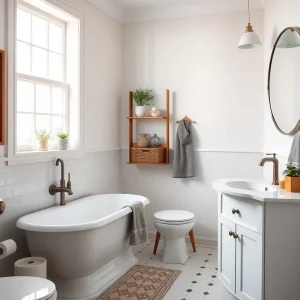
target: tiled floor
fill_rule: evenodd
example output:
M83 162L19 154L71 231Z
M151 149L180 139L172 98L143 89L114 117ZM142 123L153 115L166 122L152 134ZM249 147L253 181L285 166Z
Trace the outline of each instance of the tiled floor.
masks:
M220 284L217 275L217 249L200 247L197 247L197 252L193 254L191 247L189 247L190 258L185 265L169 264L165 264L159 259L162 252L163 243L160 243L157 255L155 257L152 253L153 249L153 241L149 241L148 243L134 247L134 252L137 256L139 260L139 264L181 270L182 272L170 289L164 298L164 300L220 300Z

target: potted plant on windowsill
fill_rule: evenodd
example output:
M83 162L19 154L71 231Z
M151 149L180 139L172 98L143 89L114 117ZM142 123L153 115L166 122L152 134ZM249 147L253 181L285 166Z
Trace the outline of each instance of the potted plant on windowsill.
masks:
M295 167L291 164L289 164L288 163L287 168L283 173L284 176L285 174L284 189L290 192L295 192L299 193L300 191L300 169Z
M58 133L57 135L59 139L58 142L58 146L59 150L67 150L68 148L68 140L69 134L67 133Z
M146 88L144 89L140 87L133 92L133 99L136 104L135 111L136 116L141 117L145 116L147 114L146 111L146 106L148 106L150 105L154 98L153 93L152 95L153 89Z
M40 151L48 151L48 142L51 136L51 133L47 132L45 131L47 130L41 130L36 133L36 134L39 144L40 147L39 148Z

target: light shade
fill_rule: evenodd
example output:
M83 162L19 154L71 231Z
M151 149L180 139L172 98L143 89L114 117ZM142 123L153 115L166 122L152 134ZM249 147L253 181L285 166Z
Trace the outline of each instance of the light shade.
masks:
M249 22L247 28L246 26L246 31L242 36L240 39L238 46L238 48L243 49L252 49L255 47L261 46L262 44L257 34L254 32L252 27L250 23Z
M255 47L261 46L262 44L258 36L255 32L245 32L240 39L238 46L238 48L243 49L251 49Z
M279 48L291 48L300 47L300 37L298 33L294 30L290 29L283 33L278 42L276 47Z

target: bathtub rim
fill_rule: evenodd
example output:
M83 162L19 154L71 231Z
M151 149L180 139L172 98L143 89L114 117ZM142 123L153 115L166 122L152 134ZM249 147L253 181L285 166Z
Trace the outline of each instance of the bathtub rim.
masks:
M82 223L67 225L59 224L61 225L49 225L33 224L28 221L31 215L36 215L42 212L47 211L54 211L58 209L63 209L68 207L74 204L78 201L85 201L91 197L108 195L109 196L121 195L128 196L139 196L141 201L144 205L144 207L150 203L149 199L144 196L132 194L108 194L98 194L85 197L77 199L67 203L67 206L61 206L57 205L26 215L25 215L18 219L16 226L20 229L27 231L39 232L58 233L71 232L75 232L95 229L100 228L128 214L133 211L128 207L122 208L122 209L104 217L100 219L94 220L90 222Z

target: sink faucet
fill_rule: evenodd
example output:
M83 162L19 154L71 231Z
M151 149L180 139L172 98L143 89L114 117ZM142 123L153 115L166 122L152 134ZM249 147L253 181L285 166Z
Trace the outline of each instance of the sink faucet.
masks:
M265 166L263 165L267 162L273 162L273 185L279 185L279 177L278 172L279 166L278 159L276 157L276 153L272 153L274 154L266 154L269 155L273 155L273 157L266 157L261 160L259 164L259 166Z
M72 195L73 193L71 188L70 173L68 173L68 179L67 186L65 186L64 172L65 172L64 166L64 162L62 159L58 158L56 161L56 166L59 166L59 162L61 165L61 173L60 186L58 187L55 185L54 184L50 185L49 190L50 195L55 195L56 193L60 193L60 205L66 205L65 197L65 193L68 193L68 195Z

